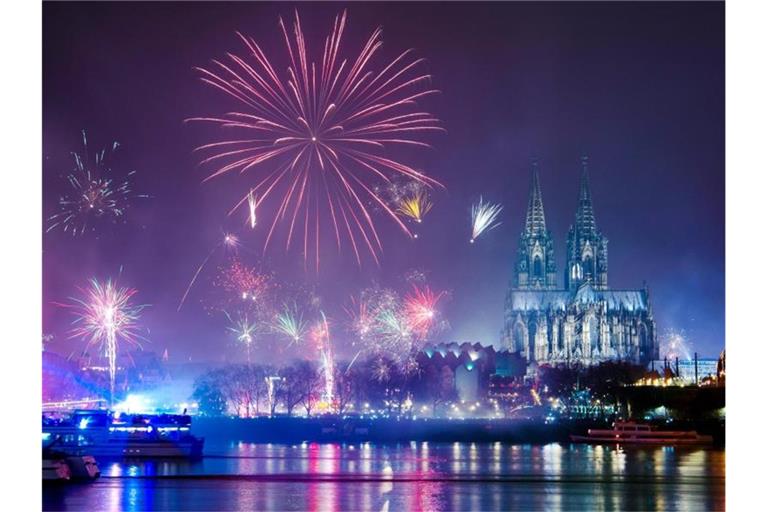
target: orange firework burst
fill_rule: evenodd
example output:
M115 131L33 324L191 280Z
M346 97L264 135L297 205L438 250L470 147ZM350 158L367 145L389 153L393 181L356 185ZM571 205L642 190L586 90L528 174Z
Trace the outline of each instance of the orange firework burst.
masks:
M344 58L340 43L348 19L345 12L336 18L318 61L310 59L298 12L291 31L281 19L279 23L287 49L287 77L280 77L270 59L253 39L238 33L249 53L245 58L228 52L228 60L214 60L211 69L198 68L202 81L234 98L248 110L212 117L197 117L189 120L211 122L225 128L241 130L242 137L210 143L196 149L208 153L201 163L215 166L208 179L233 171L243 172L261 170L261 175L232 211L253 197L259 198L248 206L252 212L273 196L276 210L264 244L265 252L279 224L287 225L286 250L297 234L303 240L304 259L314 251L316 270L319 266L321 225L341 250L342 238L349 241L357 261L361 265L360 248L367 248L376 262L382 246L367 201L379 206L408 236L412 234L393 209L374 193L378 185L388 185L396 176L427 186L440 185L437 181L396 159L392 150L399 146L430 147L421 138L425 133L442 130L434 116L417 108L417 101L438 91L426 87L431 75L418 72L423 59L414 59L408 49L378 70L371 64L382 45L382 29L376 29L355 58Z

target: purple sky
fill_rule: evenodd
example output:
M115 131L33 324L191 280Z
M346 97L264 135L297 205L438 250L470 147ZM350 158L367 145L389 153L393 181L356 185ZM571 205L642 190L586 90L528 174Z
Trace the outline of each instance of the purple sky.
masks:
M353 53L377 25L384 27L384 55L390 57L411 46L423 58L441 94L423 103L442 120L447 133L430 139L435 147L407 159L446 184L446 191L434 193L435 204L414 242L406 239L383 215L377 219L385 248L380 268L369 260L358 270L348 251L324 255L320 276L304 273L300 253L271 250L263 260L241 252L244 262L274 272L277 278L315 289L332 320L343 321L342 301L373 280L402 288L402 275L412 267L426 271L433 286L453 292L444 312L451 325L445 339L496 343L502 323L502 307L524 218L531 156L539 157L547 222L552 232L561 281L566 232L576 210L580 155L589 154L593 197L598 226L609 239L609 284L616 289L649 286L658 329L684 329L698 352L714 357L724 346L724 6L720 3L546 3L350 4L346 48ZM43 151L44 217L53 214L83 128L93 148L120 141L120 168L137 170L136 191L153 195L130 210L127 224L76 239L60 232L44 234L43 331L54 334L58 350L67 353L78 344L65 338L71 315L51 303L64 300L88 278L113 276L123 267L122 282L138 288L141 302L151 304L143 318L155 351L168 347L173 359L214 359L229 350L223 318L207 316L200 307L212 275L203 276L180 314L175 308L194 270L226 230L242 230L243 216L225 216L249 181L233 175L202 184L205 173L191 149L218 138L216 129L182 123L189 116L225 112L235 105L198 81L193 69L229 51L243 52L235 30L253 36L277 62L285 63L276 17L292 15L292 4L206 3L45 3L43 33ZM503 224L473 245L467 244L469 207L481 196L504 204ZM298 5L310 44L326 34L344 3ZM261 248L263 229L242 234L245 245Z

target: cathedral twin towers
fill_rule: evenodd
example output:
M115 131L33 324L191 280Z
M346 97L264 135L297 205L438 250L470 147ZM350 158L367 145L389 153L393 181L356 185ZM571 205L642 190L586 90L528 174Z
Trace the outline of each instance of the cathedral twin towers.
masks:
M537 165L533 164L529 197L524 229L520 237L514 273L505 301L505 318L501 336L501 347L520 353L529 363L548 364L589 365L608 360L621 360L644 364L657 357L658 349L655 327L647 289L615 290L608 288L608 240L598 231L594 213L585 156L582 160L582 169L578 202L575 219L569 230L566 245L566 262L564 272L564 287L559 287L552 237L547 227Z

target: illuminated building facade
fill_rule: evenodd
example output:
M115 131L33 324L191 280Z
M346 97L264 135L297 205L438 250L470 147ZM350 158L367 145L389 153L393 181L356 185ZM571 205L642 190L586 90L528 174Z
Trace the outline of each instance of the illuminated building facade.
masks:
M492 346L484 346L479 343L455 343L447 343L431 344L424 347L417 358L420 370L430 381L434 382L446 375L450 377L457 394L457 398L461 400L477 400L487 395L490 379L495 375L514 377L522 377L525 372L525 362L521 360L518 354L514 354L504 351L498 351Z
M505 303L504 326L501 333L501 348L522 354L528 363L547 364L573 364L592 365L602 361L619 359L644 364L658 357L656 330L647 289L613 290L608 285L608 241L597 228L594 213L585 156L583 160L578 204L575 218L567 237L564 287L558 287L552 235L547 228L537 164L533 165L529 198L524 229L520 238L513 280L510 284Z

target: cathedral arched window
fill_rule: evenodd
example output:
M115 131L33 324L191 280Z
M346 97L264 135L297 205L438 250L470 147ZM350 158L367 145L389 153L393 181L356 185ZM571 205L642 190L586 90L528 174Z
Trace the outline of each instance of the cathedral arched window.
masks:
M594 318L590 318L588 327L589 333L590 345L590 349L593 353L597 349L598 351L600 347L599 332L599 325L597 319L593 317Z
M587 276L591 276L594 274L593 261L592 257L588 255L584 260L584 274Z
M518 352L523 352L525 348L526 343L525 326L521 323L517 323L514 328L513 335L513 351Z
M536 255L533 260L533 276L537 278L541 278L543 275L543 269L542 260L540 256Z
M581 266L577 263L576 263L572 266L571 271L571 279L576 280L580 280L582 277L582 273Z
M641 356L645 355L647 350L648 340L648 334L647 329L645 325L641 323L638 329L638 342Z
M535 343L537 331L537 325L535 320L531 320L528 327L528 348L529 358L533 358L535 353Z

